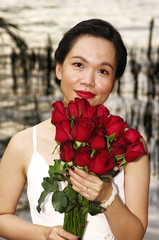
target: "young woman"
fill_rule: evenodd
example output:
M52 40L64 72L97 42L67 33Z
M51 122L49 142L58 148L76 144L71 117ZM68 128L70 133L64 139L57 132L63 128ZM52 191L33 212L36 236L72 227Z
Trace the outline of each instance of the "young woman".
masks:
M36 210L37 202L42 191L41 182L48 174L49 165L53 164L53 159L59 158L58 153L51 154L56 145L55 138L55 128L49 119L33 127L23 131L15 135L11 140L5 152L0 165L0 235L6 239L25 240L61 240L65 239L76 240L80 238L67 232L62 228L63 222L63 214L55 212L51 204L51 195L46 198L40 214ZM66 33L60 43L55 53L56 67L56 73L57 77L61 83L61 88L64 96L63 100L66 107L69 101L76 97L85 98L89 101L91 105L96 105L104 103L107 99L113 88L115 81L123 74L126 64L127 52L119 33L112 25L105 21L98 19L91 19L78 24ZM89 200L94 201L98 201L102 204L106 202L111 198L113 203L102 213L95 216L88 215L88 222L83 240L103 240L107 239L130 240L142 240L147 227L148 209L149 167L148 156L145 154L134 162L126 165L114 179L107 183L103 183L98 177L90 175L82 170L76 168L69 171L70 179L73 189L81 194ZM27 180L27 191L33 223L28 223L15 216L16 205ZM116 196L112 200L112 181L116 184L118 190ZM144 145L146 150L146 145L143 139L141 139Z

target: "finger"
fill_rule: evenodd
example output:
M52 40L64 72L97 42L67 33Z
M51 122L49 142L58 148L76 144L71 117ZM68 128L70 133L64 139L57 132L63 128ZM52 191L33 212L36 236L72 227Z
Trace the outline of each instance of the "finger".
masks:
M62 236L66 237L65 238L65 239L74 240L78 240L79 238L79 237L73 234L68 232L63 229L62 230Z
M69 170L70 175L76 179L79 180L80 178L77 178L80 176L81 178L82 179L86 180L93 183L96 183L102 181L99 179L100 178L96 176L88 173L87 172L76 167L75 166L73 171Z
M94 190L96 193L98 189L100 189L103 184L103 180L102 182L97 176L93 176L87 173L85 175L85 173L83 174L84 171L76 168L77 169L73 171L69 171L70 178L70 182L78 189L78 192L85 192L87 188ZM83 176L83 175L87 176L86 178L84 177ZM79 172L81 173L79 176ZM81 175L82 173L82 177Z
M86 184L83 184L78 181L74 180L76 179L70 178L71 184L72 184L72 188L77 192L81 193L83 195L85 194L83 193L88 194L88 188L91 189L90 187L86 186ZM90 194L90 191L89 192Z
M89 173L86 172L86 171L76 167L75 166L73 172L77 173L77 174L83 178L88 179L89 179L89 181L95 182L96 181L98 177Z
M77 174L76 173L72 173L72 175L70 172L70 181L72 185L72 188L76 191L80 193L85 192L87 188L92 188L93 184L92 182L88 181L88 180L83 178Z
M74 185L72 187L75 191L79 193L84 197L91 201L94 199L94 195L91 190L92 189L86 188L86 190L84 191L78 188Z
M55 239L56 240L64 240L68 239L71 240L78 240L79 237L70 233L65 230L60 226L56 227L55 226L53 233L49 236L52 238L48 238L53 240Z

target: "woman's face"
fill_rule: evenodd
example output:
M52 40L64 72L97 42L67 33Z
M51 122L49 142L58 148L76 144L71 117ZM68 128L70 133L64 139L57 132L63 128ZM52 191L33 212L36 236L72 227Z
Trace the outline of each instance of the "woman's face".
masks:
M67 107L68 102L76 97L85 98L89 101L91 105L96 105L104 103L107 99L112 90L114 83L115 79L116 65L116 52L113 43L102 38L98 38L93 36L85 35L78 38L62 64L57 63L56 70L57 79L61 80L61 88L64 95L64 102Z

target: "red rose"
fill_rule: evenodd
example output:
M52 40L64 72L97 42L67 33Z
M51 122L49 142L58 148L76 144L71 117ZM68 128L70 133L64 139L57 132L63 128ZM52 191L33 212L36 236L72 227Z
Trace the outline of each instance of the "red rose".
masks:
M89 140L91 132L92 132L94 128L94 124L91 120L91 119L87 118L89 119L83 118L79 118L78 120L74 120L73 122L71 134L72 138L77 141L81 142L85 142Z
M118 140L122 143L123 140L123 144L125 143L129 144L127 143L131 144L139 141L142 137L138 131L134 129L130 128L124 132L121 136L121 139Z
M106 144L104 135L105 129L103 127L99 127L101 128L98 128L92 133L88 142L91 147L97 150L100 150L105 148Z
M106 130L106 128L108 124L111 120L111 118L106 115L104 116L99 116L97 119L97 124L95 125L99 126L103 126Z
M87 118L94 119L92 118L96 117L96 113L97 109L96 106L91 106L91 105L87 107L87 110L86 108L82 115L82 117Z
M76 164L79 166L85 167L88 166L91 161L91 156L90 158L91 152L91 148L87 146L82 146L84 147L80 147L77 151L76 157L75 160Z
M74 150L72 145L72 141L68 140L64 142L60 145L60 157L62 161L66 162L70 162L74 159L72 158L75 158L76 154L75 150Z
M71 136L70 122L65 120L66 121L61 122L60 124L56 124L56 131L55 140L59 142L60 143L65 142L67 140L71 140L70 134Z
M109 153L108 149L104 149L106 150L97 151L94 156L91 162L88 167L90 171L98 175L104 175L106 174L108 170L112 169L114 166L115 161L111 154Z
M66 108L64 107L64 103L60 101L60 102L58 101L54 103L53 102L54 111L53 109L52 114L51 123L55 125L55 124L60 122L64 120L68 120L67 117L66 112Z
M102 116L107 116L111 113L110 112L103 104L101 104L97 106L97 117Z
M73 100L69 102L67 112L69 118L73 120L75 119L79 119L77 118L81 117L81 115L86 105L86 103L83 99L77 98L75 98L74 102Z
M106 129L106 135L110 135L115 133L115 138L117 138L122 132L123 134L123 132L127 126L127 123L123 121L124 120L120 117L118 116L114 116L112 115L108 117L108 120L105 124L104 122L104 126Z
M114 141L111 145L111 152L113 155L114 156L122 155L122 154L126 153L127 148L123 145L118 142L119 141Z
M137 158L147 153L145 152L143 143L141 141L137 141L139 142L136 142L132 144L129 146L128 147L126 153L125 158L127 162L132 162L136 160L136 158Z
M92 118L96 113L96 107L90 105L90 103L85 99L75 98L75 100L74 101L70 101L68 105L68 109L67 111L69 118L73 120L76 119L81 118L79 117L88 118Z

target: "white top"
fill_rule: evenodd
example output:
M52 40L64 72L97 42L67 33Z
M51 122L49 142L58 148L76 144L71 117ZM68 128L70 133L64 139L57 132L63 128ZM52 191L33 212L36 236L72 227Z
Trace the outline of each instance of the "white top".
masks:
M33 147L34 149L33 153L28 170L27 177L27 183L28 181L27 189L27 193L30 206L31 215L33 223L46 226L50 226L63 225L64 215L54 210L51 201L52 193L48 194L45 200L41 206L42 210L39 214L36 209L40 195L43 190L42 185L43 178L48 176L49 165L48 164L39 153L37 150L37 136L36 132L37 128L35 125L33 128ZM83 237L83 240L98 240L96 239L105 240L116 240L112 233L104 213L103 213L92 216L88 213L87 220L87 225L86 230ZM117 185L120 198L125 204L124 185L124 170L122 169L120 173L114 178L114 181ZM62 190L65 186L64 183L60 183L60 187Z

